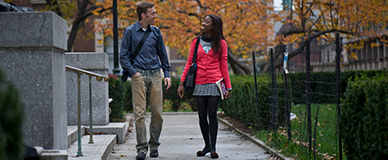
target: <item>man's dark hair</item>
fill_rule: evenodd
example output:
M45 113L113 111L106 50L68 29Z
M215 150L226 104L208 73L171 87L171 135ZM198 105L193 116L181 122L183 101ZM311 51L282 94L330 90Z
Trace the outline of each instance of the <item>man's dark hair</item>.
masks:
M148 8L153 8L155 6L154 3L145 1L140 1L136 3L137 11L137 15L140 21L142 19L141 17L142 13L148 14L147 13Z
M211 14L212 15L208 15L204 17L206 18L208 16L213 20L213 24L214 28L212 36L212 42L213 52L214 50L216 54L217 53L221 54L219 52L221 48L221 40L224 39L225 39L223 33L223 24L222 20L219 16ZM203 35L204 35L202 32L199 36L199 37Z

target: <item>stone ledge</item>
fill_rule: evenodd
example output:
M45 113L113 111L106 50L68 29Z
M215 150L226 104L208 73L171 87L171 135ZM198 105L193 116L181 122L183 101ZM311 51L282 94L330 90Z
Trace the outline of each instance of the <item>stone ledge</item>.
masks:
M53 47L58 48L63 50L67 50L67 25L66 21L55 13L50 11L45 12L23 12L25 13L17 12L0 12L0 29L0 35L7 38L0 38L0 48L15 48L42 47Z
M86 70L88 70L93 72L93 70L106 70L106 72L109 68L109 58L108 54L104 53L88 52L66 52L65 56L66 60L66 65L67 65L79 68Z
M194 115L198 114L198 112L162 112L162 115ZM147 114L149 114L148 112Z
M43 150L41 154L40 155L40 159L43 160L67 160L68 158L68 151L66 150Z
M75 142L71 144L68 150L69 154L68 160L95 160L100 159L107 160L114 146L116 145L117 141L117 136L115 135L94 135L93 138L94 143L93 144L89 144L89 135L86 135L82 137L81 142L81 148L82 154L83 156L78 157L76 156L78 151L78 141Z
M112 122L107 125L92 125L93 133L111 134L116 134L117 136L117 142L120 143L124 143L125 136L127 132L129 125L127 122L123 123L114 123ZM86 132L90 132L89 126L85 126L86 130Z

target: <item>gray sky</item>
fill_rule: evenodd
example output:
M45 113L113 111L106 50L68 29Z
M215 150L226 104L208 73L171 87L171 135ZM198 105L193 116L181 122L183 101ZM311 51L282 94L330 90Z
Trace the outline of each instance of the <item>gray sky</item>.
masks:
M274 2L274 10L282 10L282 5L281 7L282 0L273 0Z

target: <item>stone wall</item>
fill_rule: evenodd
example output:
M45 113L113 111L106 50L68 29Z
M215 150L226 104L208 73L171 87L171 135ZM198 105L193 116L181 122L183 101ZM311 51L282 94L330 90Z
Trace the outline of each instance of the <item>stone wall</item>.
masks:
M23 129L24 143L30 146L41 146L46 149L67 149L67 126L66 85L65 58L65 52L67 45L67 26L66 21L53 12L38 12L22 13L0 12L0 52L0 67L5 73L7 80L12 81L19 90L20 97L24 105L25 120Z
M99 74L103 75L108 76L108 55L104 53L70 52L65 54L66 60L66 65L90 71ZM95 77L92 77L92 115L93 119L92 121L94 125L105 125L109 123L108 85L108 82L102 81L98 82ZM78 125L78 91L77 74L73 71L68 70L66 73L67 99L67 109L68 125ZM84 73L81 77L81 123L84 125L89 125L89 76Z

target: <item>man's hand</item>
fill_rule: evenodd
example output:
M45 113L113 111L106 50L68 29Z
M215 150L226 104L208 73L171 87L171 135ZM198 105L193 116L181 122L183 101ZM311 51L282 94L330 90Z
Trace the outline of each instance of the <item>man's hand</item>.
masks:
M167 85L166 90L168 90L170 88L171 84L171 79L169 78L165 78L164 81L165 81L165 85Z
M133 77L137 77L141 75L139 72L137 72L131 77L135 78Z

